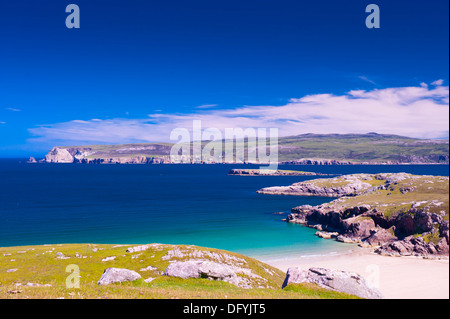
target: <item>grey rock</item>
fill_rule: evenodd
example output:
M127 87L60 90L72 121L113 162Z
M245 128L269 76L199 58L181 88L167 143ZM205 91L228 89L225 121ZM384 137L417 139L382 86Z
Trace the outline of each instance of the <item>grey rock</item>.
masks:
M101 277L97 283L99 285L108 285L114 283L119 283L129 281L133 281L141 278L141 276L136 272L131 270L118 268L107 268L104 272Z
M371 231L371 235L363 241L365 245L372 246L378 246L398 240L398 238L397 237L393 235L395 231L395 227L393 225L391 228L387 230L378 226L375 230Z
M294 283L313 283L323 288L346 293L349 294L368 299L379 299L383 298L382 294L376 289L369 286L365 279L356 273L337 270L333 270L322 268L311 268L306 270L296 267L288 269L285 280L283 284L283 288L289 284Z
M163 275L182 278L203 278L211 280L217 280L224 281L243 288L250 288L244 278L238 277L236 273L242 270L238 267L235 267L228 265L209 261L201 260L187 260L189 261L175 262L168 266Z

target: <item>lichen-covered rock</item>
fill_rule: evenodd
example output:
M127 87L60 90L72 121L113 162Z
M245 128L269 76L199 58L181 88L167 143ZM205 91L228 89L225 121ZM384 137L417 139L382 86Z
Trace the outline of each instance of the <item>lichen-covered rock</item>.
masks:
M203 260L187 260L189 261L175 262L169 265L163 275L187 279L188 278L202 278L212 280L218 280L227 282L242 288L252 288L251 281L247 278L256 278L264 280L263 278L252 273L250 269L245 269L240 267L232 266L220 263ZM237 273L243 273L245 277L238 276Z
M323 288L346 293L368 299L379 299L383 298L382 294L376 289L369 286L365 279L358 274L353 272L348 272L336 270L332 270L323 268L311 268L307 270L296 267L288 269L285 280L283 284L283 288L289 284L294 283L313 283Z
M142 277L136 272L131 270L119 268L107 268L104 272L101 277L97 283L99 285L108 285L114 283L119 283L128 281L132 281L140 279Z

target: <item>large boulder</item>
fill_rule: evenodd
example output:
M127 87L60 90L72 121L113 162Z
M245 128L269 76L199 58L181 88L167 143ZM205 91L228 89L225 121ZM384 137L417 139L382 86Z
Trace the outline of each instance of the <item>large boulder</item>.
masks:
M218 280L227 282L233 284L237 286L241 286L241 281L235 272L240 270L235 267L228 265L210 261L202 260L187 260L189 261L175 262L168 266L163 275L184 278L203 278L211 280Z
M104 272L101 277L97 283L99 285L108 285L114 283L119 283L129 281L133 281L141 278L140 274L134 271L126 269L116 268L107 268Z
M184 278L204 278L214 280L222 280L237 277L232 267L227 265L209 261L199 260L190 260L186 261L180 262L175 262L168 266L163 275Z
M288 269L285 280L283 284L283 288L289 284L294 283L313 283L323 288L346 293L349 294L368 299L379 299L383 298L382 294L376 289L369 286L365 279L358 274L353 272L348 272L336 270L332 270L323 268L311 268L307 270L297 267Z

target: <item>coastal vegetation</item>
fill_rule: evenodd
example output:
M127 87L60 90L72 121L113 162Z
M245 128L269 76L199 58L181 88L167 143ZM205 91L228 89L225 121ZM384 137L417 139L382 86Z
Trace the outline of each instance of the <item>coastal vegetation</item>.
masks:
M169 299L173 298L192 299L237 299L267 298L298 299L344 299L357 297L348 294L323 288L311 283L291 284L282 289L285 274L278 269L256 260L242 255L222 250L193 246L152 244L140 246L125 245L83 244L56 244L54 245L43 245L0 248L0 298L75 299L117 298L124 299L144 298ZM164 274L170 264L182 263L190 260L206 261L232 267L240 279L233 284L222 280L213 280L205 278L181 278ZM140 275L139 279L103 285L99 282L107 268L127 269ZM79 279L79 288L73 285ZM80 272L72 272L76 268Z

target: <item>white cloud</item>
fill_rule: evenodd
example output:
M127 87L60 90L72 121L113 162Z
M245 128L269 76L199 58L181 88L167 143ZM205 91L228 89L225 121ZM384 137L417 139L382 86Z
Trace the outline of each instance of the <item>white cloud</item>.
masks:
M29 130L33 137L29 142L42 142L55 145L107 143L118 143L170 141L170 132L175 128L192 128L193 120L202 120L202 128L217 128L222 131L226 128L278 127L280 136L286 136L307 133L361 133L374 132L422 138L448 138L449 112L449 87L440 85L438 80L431 86L403 87L369 90L353 90L344 95L322 94L309 95L299 98L292 98L287 105L279 106L248 106L232 109L208 109L186 114L151 114L145 119L74 120L67 122L39 126Z
M8 107L9 108L4 108L7 110L14 112L20 112L21 110L20 109Z
M440 80L437 80L431 83L433 85L437 86L441 86L444 82L444 80L442 79L438 79Z

